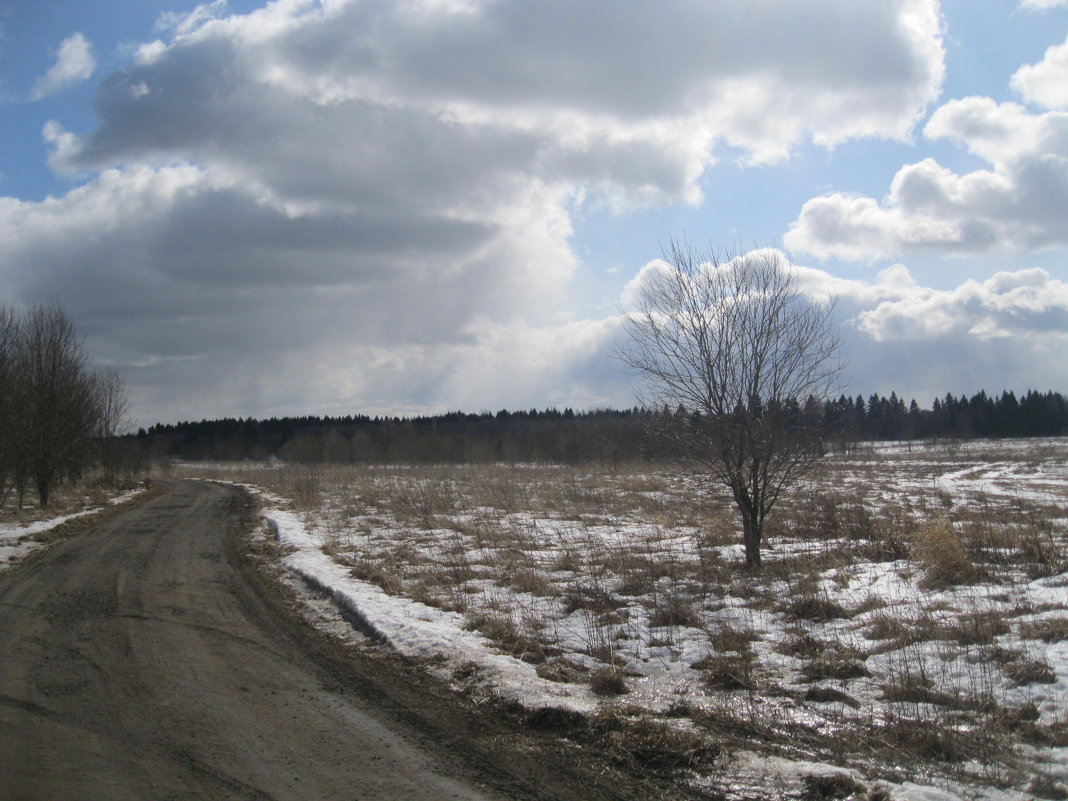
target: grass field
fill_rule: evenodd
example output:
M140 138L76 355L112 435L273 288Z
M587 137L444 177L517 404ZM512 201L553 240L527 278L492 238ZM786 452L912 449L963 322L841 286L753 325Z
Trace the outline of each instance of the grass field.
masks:
M386 637L432 664L461 691L486 697L511 696L531 707L533 721L558 727L562 736L627 733L627 753L639 769L678 771L679 779L739 798L781 793L803 798L1067 798L1068 778L1068 439L867 446L831 456L781 503L769 527L764 567L758 575L744 570L739 522L723 492L666 465L637 464L609 469L532 465L473 467L308 467L255 465L185 466L186 473L255 485L264 491L266 513L302 531L286 544L329 557L347 591L371 618L406 618L436 630L437 638L380 623Z

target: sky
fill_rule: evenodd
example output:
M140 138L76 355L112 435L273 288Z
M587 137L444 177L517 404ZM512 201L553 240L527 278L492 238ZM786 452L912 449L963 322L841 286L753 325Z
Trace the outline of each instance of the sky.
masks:
M785 253L805 292L821 302L833 296L849 395L895 392L926 405L936 396L1035 389L1068 392L1068 0L750 0L631 2L610 0L221 0L0 0L0 303L59 302L77 325L96 364L115 368L128 385L135 422L314 414L413 415L458 410L630 407L637 381L612 354L624 337L625 304L672 239L724 253L771 247Z

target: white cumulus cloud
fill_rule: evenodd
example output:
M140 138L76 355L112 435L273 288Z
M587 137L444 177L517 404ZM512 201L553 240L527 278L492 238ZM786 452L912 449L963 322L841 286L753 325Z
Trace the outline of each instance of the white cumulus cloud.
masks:
M953 288L939 289L917 283L905 265L896 264L881 271L873 282L840 278L816 268L795 266L801 287L816 300L837 297L836 314L841 326L842 349L847 363L846 378L855 387L887 393L895 390L906 397L916 396L923 404L945 393L1033 389L1035 380L1040 380L1044 389L1068 384L1068 364L1062 356L1068 351L1068 283L1037 267L1003 271L983 281L970 279Z
M1035 114L1016 103L998 103L988 98L972 97L948 102L934 112L923 130L929 139L947 139L986 161L991 168L958 175L930 158L901 168L893 178L888 195L881 200L838 191L807 201L783 241L789 248L822 257L833 256L856 260L885 258L913 252L965 253L1046 249L1068 244L1068 113L1056 111Z
M1047 49L1042 61L1021 67L1013 76L1011 80L1012 88L1028 101L1052 109L1068 109L1068 39L1064 44L1053 46Z
M82 33L75 33L63 40L57 51L54 63L46 73L36 81L31 93L31 98L37 100L73 85L90 79L96 67L96 62L92 54L92 48L88 39Z

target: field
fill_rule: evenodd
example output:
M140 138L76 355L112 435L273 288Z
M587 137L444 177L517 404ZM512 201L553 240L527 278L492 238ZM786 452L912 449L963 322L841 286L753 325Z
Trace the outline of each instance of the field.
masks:
M618 759L639 770L674 772L680 781L734 798L1068 798L1068 439L872 445L830 456L810 479L779 502L759 575L744 570L739 523L723 492L665 464L595 468L531 465L473 467L184 465L182 474L233 481L258 488L269 532L288 548L288 566L328 593L367 629L476 699L525 707L525 720L581 743L591 736L619 740Z

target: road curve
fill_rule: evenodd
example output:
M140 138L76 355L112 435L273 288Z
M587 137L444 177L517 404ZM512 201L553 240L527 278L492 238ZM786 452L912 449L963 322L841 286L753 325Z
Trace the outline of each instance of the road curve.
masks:
M0 578L0 798L10 801L193 799L278 799L372 801L383 799L500 799L454 759L427 744L427 738L376 708L373 701L340 685L288 638L271 629L268 613L257 607L227 539L238 491L205 482L173 482L164 494L125 514L55 546Z

